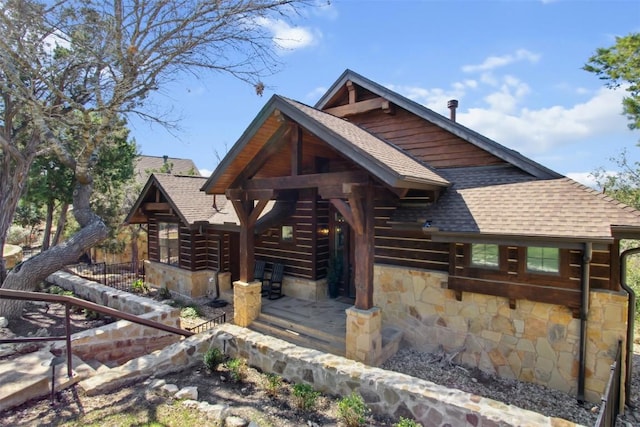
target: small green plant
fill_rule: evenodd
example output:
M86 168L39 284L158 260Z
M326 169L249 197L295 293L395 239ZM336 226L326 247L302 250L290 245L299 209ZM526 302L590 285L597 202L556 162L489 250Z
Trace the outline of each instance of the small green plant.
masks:
M365 425L366 417L369 410L363 399L359 394L352 392L351 395L342 398L338 403L338 412L339 416L344 422L347 427L357 427Z
M61 295L64 291L62 288L56 285L53 285L48 288L48 293L52 294L56 294Z
M181 310L180 316L186 318L194 318L201 317L202 314L200 309L196 306L191 305L184 307Z
M233 358L228 360L225 364L225 366L229 371L231 378L234 382L239 382L243 381L246 377L247 373L247 367L246 363L243 359L237 358Z
M205 366L210 372L214 372L217 368L224 360L224 355L220 349L212 347L204 354L203 361Z
M140 279L137 279L133 282L131 287L133 292L135 293L139 293L144 294L148 293L150 289L149 288L147 284L145 284L143 280L139 278Z
M277 396L280 392L282 384L282 379L279 375L271 373L267 373L265 376L265 391L267 395L273 398Z
M82 310L84 316L89 320L97 320L101 318L102 316L100 313L95 311L84 308L83 311Z
M392 427L420 427L420 424L410 419L405 418L401 416L399 422L395 423Z
M293 386L293 392L294 400L296 407L304 411L310 411L314 409L316 405L320 393L314 390L312 386L307 384L302 383L298 383Z
M171 299L172 297L171 293L166 286L164 286L158 289L158 298L161 300Z

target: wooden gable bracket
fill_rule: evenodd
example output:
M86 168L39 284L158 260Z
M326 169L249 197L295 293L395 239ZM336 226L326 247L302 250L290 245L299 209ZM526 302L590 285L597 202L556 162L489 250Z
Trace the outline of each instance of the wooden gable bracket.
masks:
M147 212L158 212L171 211L171 207L170 207L169 203L163 202L148 202L143 204L143 210Z
M388 114L395 114L395 108L391 102L382 97L378 97L344 105L325 109L324 112L329 113L338 117L346 117L377 110L379 109Z

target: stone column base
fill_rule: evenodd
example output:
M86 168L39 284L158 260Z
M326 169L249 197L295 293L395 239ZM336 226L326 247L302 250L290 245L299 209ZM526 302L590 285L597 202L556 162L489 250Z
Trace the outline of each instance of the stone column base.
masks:
M350 359L358 361L371 366L377 366L381 357L382 351L382 313L379 307L374 307L368 310L362 310L354 307L351 307L346 310L346 357Z
M234 310L234 323L239 326L244 327L248 327L259 315L261 311L261 288L262 286L260 281L256 281L249 283L239 281L233 282L234 290L233 298Z

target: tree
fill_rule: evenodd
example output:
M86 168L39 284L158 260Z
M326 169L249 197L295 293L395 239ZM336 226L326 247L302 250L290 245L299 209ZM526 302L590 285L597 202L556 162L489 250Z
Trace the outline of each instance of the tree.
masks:
M49 274L74 261L84 252L107 237L108 229L103 220L93 210L90 202L95 182L94 173L99 149L106 145L120 117L135 114L160 123L170 125L148 108L147 98L181 73L212 71L227 74L254 85L259 95L265 87L260 79L276 71L278 65L273 42L265 27L259 25L262 19L289 17L308 0L60 0L56 1L20 0L5 0L0 3L0 110L0 180L0 251L26 180L28 170L37 156L52 153L74 173L73 214L81 229L62 244L50 248L11 270L2 284L3 288L29 290ZM0 314L14 319L22 314L22 303L0 299ZM71 131L78 139L65 137Z
M624 86L629 95L623 99L623 112L630 120L629 129L640 129L640 33L632 33L623 37L616 37L616 42L614 46L606 48L599 48L582 69L594 73L607 82L607 87L614 88Z

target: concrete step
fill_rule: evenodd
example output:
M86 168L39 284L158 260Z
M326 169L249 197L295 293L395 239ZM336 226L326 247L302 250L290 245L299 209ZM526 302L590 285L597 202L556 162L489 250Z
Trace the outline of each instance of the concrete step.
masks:
M402 339L403 333L401 329L393 327L382 327L382 350L380 359L379 364L383 363L396 354L399 348Z
M50 395L52 372L51 362L55 357L48 349L35 352L4 360L0 362L0 411L19 405L29 400ZM55 366L54 372L54 390L56 391L64 389L83 379L95 374L95 370L76 356L72 356L72 376L68 378L66 366L66 358L61 359Z
M332 343L336 343L338 347L342 347L345 345L346 331L339 335L335 335L327 333L321 330L309 327L295 321L295 319L288 319L263 312L259 316L257 320L263 323L268 323L270 324L286 330L293 331L299 334L316 338L322 341Z
M334 337L328 337L324 334L315 335L305 332L306 328L288 328L280 324L265 320L261 314L249 327L249 329L268 335L276 337L300 346L310 348L329 353L341 356L345 356L345 351L344 338L340 339L331 339Z

